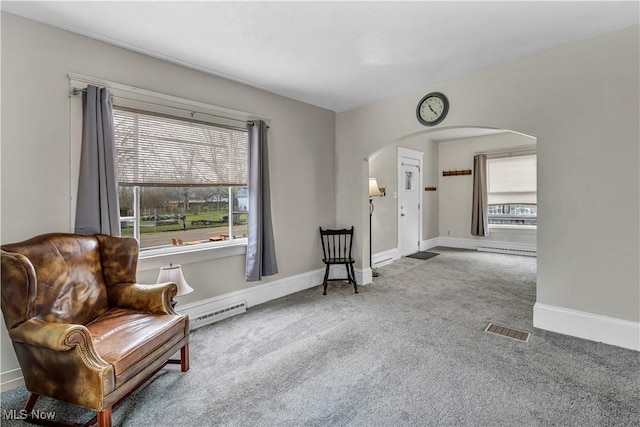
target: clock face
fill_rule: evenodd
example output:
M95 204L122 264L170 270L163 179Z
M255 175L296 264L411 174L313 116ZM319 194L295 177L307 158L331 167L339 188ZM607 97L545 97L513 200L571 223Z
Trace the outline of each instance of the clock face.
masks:
M441 122L445 117L448 111L448 100L442 93L432 93L425 96L419 103L416 111L418 120L423 124L428 126L432 126Z

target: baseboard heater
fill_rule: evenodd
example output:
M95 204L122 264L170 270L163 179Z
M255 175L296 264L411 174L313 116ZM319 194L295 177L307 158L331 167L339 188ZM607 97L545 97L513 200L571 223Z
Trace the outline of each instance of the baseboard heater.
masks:
M210 311L205 313L200 313L190 318L191 329L195 329L227 318L239 314L246 312L246 303L242 301L237 303Z
M536 249L515 248L506 246L496 245L480 245L477 247L477 251L490 252L498 253L520 255L537 257L537 253Z
M382 265L385 265L391 261L393 261L393 257L389 257L381 260L375 261L373 267L378 267Z

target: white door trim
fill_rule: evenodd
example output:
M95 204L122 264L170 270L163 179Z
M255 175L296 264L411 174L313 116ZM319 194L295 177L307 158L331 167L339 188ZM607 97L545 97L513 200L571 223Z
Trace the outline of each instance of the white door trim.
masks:
M417 238L418 242L418 250L421 250L422 231L423 193L422 189L423 185L423 162L424 152L402 147L397 147L397 179L398 199L397 222L398 226L397 233L397 246L401 256L403 252L401 245L402 228L401 213L403 186L404 178L402 175L402 167L403 159L410 159L418 162L419 166L417 183L418 181L420 216L418 223L418 234Z

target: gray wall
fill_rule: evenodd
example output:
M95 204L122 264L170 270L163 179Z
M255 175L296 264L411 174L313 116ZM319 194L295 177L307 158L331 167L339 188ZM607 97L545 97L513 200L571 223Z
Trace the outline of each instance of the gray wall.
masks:
M317 227L335 225L334 176L334 145L335 113L159 60L2 12L2 62L1 91L2 123L1 195L2 213L0 227L2 243L22 240L44 232L71 231L70 218L71 177L77 176L77 163L70 166L69 83L66 73L73 72L162 93L233 109L261 114L271 117L269 132L272 200L275 237L280 273L261 283L311 271L321 267L321 250ZM256 285L244 281L244 255L183 265L184 273L195 292L180 299L181 305ZM3 326L0 370L4 373L18 367L13 351ZM138 275L141 282L155 282L158 273L154 270Z
M639 232L640 182L639 169L640 111L640 33L637 25L603 35L403 93L390 98L338 114L336 120L336 155L341 159L337 169L337 222L367 226L366 159L374 152L404 136L427 131L415 119L415 106L423 95L432 91L442 91L450 100L449 116L437 128L452 126L484 126L499 129L508 129L537 137L538 157L538 262L537 303L635 322L640 321L640 263ZM357 243L358 248L368 248L368 233L359 233ZM360 257L359 265L369 265L368 257Z

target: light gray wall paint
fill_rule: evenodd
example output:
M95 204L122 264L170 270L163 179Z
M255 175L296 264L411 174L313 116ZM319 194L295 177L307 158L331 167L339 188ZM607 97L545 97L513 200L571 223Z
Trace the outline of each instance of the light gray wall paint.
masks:
M1 196L2 210L0 241L4 243L21 240L44 232L70 231L70 179L77 174L78 164L70 165L69 91L68 72L78 73L162 93L233 109L270 116L269 140L273 219L280 274L265 279L262 283L322 268L321 249L317 226L335 226L334 175L335 113L319 108L222 79L31 21L2 12L2 59L1 92L2 122ZM216 260L183 265L184 273L195 292L179 299L182 304L254 286L244 281L244 255ZM2 331L1 371L5 372L18 367L4 327ZM140 282L156 282L157 271L147 271L139 275Z
M453 126L481 126L512 130L538 137L538 264L537 301L541 303L636 322L640 320L640 255L639 240L640 176L639 172L640 108L640 33L637 25L518 60L492 67L426 87L418 88L378 102L338 114L336 120L336 154L340 159L337 169L337 221L365 225L368 220L364 160L371 154L403 136L425 132L415 118L416 104L426 92L441 91L448 96L450 103L449 115L437 128ZM361 233L356 243L359 248L368 248L368 234ZM362 256L357 264L368 265L369 259Z
M372 249L374 254L397 247L397 181L396 146L389 146L378 152L369 159L369 176L376 178L379 186L385 187L386 191L385 197L374 197L372 201L374 205L374 212L371 219Z
M477 237L471 235L471 220L473 185L473 175L453 176L444 177L440 173L439 180L440 210L439 215L439 236L479 240L486 239L511 243L536 244L536 231L516 233L508 233L491 230L489 237ZM440 170L473 169L473 158L476 153L503 151L523 149L535 149L535 138L511 132L499 134L444 142L440 142Z

